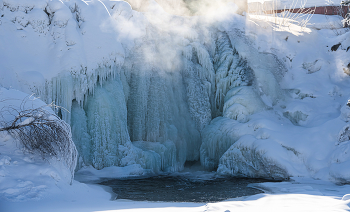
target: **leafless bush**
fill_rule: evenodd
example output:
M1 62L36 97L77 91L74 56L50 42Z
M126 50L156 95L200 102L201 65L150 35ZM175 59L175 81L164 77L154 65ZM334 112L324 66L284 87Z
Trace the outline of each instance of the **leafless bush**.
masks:
M299 2L299 0L293 0L290 4L288 9L285 5L283 9L279 9L278 2L279 1L273 0L269 2L271 3L266 5L267 1L263 4L257 4L252 12L250 17L272 22L274 22L276 27L281 29L285 27L289 27L293 24L300 26L301 31L303 31L312 17L316 10L316 7L312 8L307 8L305 7L307 0Z
M7 131L23 145L24 149L32 153L41 155L44 159L48 159L54 157L64 162L70 170L73 178L77 159L77 151L72 139L70 126L56 115L46 110L50 107L58 107L52 103L53 104L45 105L37 108L25 109L29 99L28 97L23 100L19 107L9 105L0 109L0 131ZM14 119L6 122L4 116L9 116L14 117Z

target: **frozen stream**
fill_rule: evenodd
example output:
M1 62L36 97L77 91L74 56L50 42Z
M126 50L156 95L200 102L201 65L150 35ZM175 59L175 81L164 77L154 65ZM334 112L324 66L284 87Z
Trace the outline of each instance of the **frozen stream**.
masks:
M137 201L153 201L176 202L214 202L223 201L228 199L257 194L263 192L254 188L248 187L248 184L266 182L266 180L260 179L236 178L202 178L185 175L178 175L162 175L145 178L141 178L109 179L100 183L100 184L112 187L113 192L117 194L116 199L127 199Z

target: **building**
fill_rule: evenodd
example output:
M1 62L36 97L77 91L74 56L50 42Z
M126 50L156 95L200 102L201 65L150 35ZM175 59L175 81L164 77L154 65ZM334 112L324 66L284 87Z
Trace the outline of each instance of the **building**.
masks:
M310 0L306 1L298 0L293 1L283 0L248 0L248 9L249 13L266 13L264 14L280 13L286 11L294 13L308 13L312 10L314 10L314 14L335 15L345 16L348 13L349 9L348 7L341 6L339 0L339 4L331 4L326 0Z

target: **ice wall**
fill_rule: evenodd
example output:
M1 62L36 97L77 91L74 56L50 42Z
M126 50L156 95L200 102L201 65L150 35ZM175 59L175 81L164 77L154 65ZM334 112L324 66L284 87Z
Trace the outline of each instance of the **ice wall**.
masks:
M142 44L138 44L126 60L123 68L128 84L129 89L127 106L128 110L128 127L132 141L158 142L162 144L169 141L173 142L176 148L176 165L171 169L180 170L186 160L199 160L199 149L201 144L200 131L211 121L211 103L212 91L215 84L212 60L207 46L210 41L206 42L198 39L196 30L192 28L185 29L177 27L181 25L191 26L186 18L178 18L170 22L171 26L160 29L158 25L168 24L168 21L160 23L152 16L148 17L151 23L147 28ZM156 19L169 19L170 15L158 10Z
M121 158L118 147L129 141L129 136L126 124L127 124L127 111L122 84L118 76L114 78L104 82L102 86L96 86L93 95L87 97L87 100L84 106L86 115L87 125L87 131L91 137L91 153L92 164L95 168L100 169L104 167L114 166L118 166ZM90 142L86 140L82 142Z
M2 2L3 24L23 30L22 37L29 36L35 45L44 46L50 44L53 48L36 48L19 39L14 41L24 45L23 49L28 53L20 56L24 61L34 48L38 58L45 58L50 54L58 57L48 57L48 63L39 68L31 63L25 70L35 69L38 76L44 78L44 81L33 80L28 86L18 85L19 89L33 91L46 102L53 102L60 106L55 112L71 125L74 139L80 156L78 166L91 165L98 169L110 166L122 166L137 163L156 172L163 170L175 171L181 169L186 160L218 160L224 149L228 149L230 142L216 154L200 155L200 147L214 149L218 146L205 136L211 130L204 130L214 117L223 116L246 122L249 115L263 108L256 92L256 87L252 87L255 75L242 54L247 50L233 45L233 39L228 32L218 31L215 24L203 20L199 17L183 17L170 15L153 1L147 2L147 12L141 13L132 10L127 3L120 1L47 1L20 3L10 0ZM26 74L21 67L15 67L19 75ZM258 104L254 107L247 103L252 101ZM9 70L5 63L3 70ZM27 82L24 78L17 81ZM4 35L13 35L4 31ZM202 137L205 142L202 146Z

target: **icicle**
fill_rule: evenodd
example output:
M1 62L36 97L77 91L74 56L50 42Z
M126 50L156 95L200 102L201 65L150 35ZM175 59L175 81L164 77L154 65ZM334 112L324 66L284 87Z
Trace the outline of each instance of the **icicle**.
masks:
M235 49L232 48L229 38L226 33L220 32L217 35L217 39L216 43L217 47L217 52L214 59L215 76L216 86L216 91L214 100L215 104L215 111L212 112L216 116L222 115L223 106L224 102L224 98L227 92L232 88L239 86L250 85L252 78L251 73L252 71L240 57Z
M118 149L120 144L122 145L129 141L129 136L127 128L127 119L126 115L127 113L125 99L122 87L122 84L118 77L114 80L105 81L103 87L97 86L95 89L95 95L89 97L85 107L85 110L87 115L88 131L91 137L92 145L92 151L91 160L94 167L98 169L114 165L118 165L120 162L121 156Z

